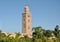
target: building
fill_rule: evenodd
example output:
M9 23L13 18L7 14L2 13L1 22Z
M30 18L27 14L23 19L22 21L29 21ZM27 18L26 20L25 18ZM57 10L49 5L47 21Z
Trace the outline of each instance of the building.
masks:
M24 10L22 14L22 31L23 35L27 35L28 37L32 37L32 25L31 18L32 18L31 14L29 10L29 8L30 7L26 6L25 5Z

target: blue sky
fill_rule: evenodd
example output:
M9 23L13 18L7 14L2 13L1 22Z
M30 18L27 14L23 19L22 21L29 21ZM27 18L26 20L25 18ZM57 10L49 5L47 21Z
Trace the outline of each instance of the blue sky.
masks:
M42 26L43 29L47 29L54 30L54 28L57 24L58 25L60 26L60 0L0 0L0 29L5 32L21 32L22 30L22 13L24 9L24 6L27 5L29 6L32 17L32 27L41 26Z

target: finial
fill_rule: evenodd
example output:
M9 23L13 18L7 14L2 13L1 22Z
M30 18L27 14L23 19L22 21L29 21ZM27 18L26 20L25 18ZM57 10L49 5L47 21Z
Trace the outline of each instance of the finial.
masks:
M29 11L29 6L27 4L24 8L24 13L28 13Z

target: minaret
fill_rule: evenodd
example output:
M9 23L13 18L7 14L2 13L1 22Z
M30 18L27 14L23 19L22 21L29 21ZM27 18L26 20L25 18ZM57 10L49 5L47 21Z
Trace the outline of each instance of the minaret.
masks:
M32 27L31 16L29 9L28 5L27 7L26 5L24 8L24 11L22 15L22 31L23 35L26 35L31 38L32 36Z

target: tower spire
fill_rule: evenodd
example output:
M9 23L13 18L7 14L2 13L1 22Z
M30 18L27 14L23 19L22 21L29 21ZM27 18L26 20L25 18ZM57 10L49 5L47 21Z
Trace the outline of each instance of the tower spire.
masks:
M24 13L29 13L29 6L27 4L24 8Z

